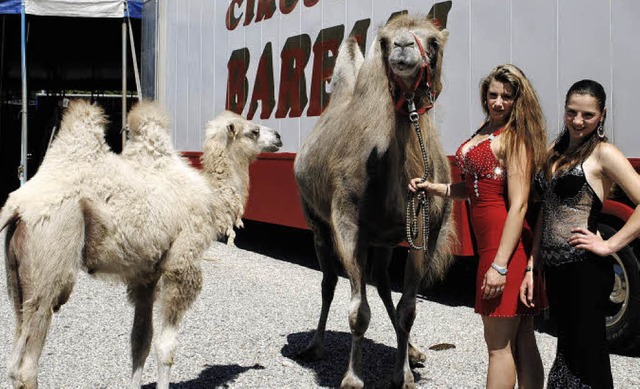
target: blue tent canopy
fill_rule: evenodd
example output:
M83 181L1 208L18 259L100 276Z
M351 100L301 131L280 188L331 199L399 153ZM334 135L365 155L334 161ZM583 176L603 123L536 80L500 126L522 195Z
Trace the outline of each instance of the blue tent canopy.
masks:
M0 0L0 14L18 14L20 13L21 1L19 0Z
M25 0L26 8L26 13L41 16L58 16L81 17L122 17L127 16L124 6L124 0L49 0ZM0 14L21 14L21 8L22 0L0 0ZM143 0L126 0L130 17L140 19L142 15Z

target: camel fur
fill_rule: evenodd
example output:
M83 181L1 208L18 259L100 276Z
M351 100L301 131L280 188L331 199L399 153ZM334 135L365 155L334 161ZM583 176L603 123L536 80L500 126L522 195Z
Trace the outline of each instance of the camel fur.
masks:
M243 224L241 219L248 196L249 182L249 166L256 158L260 152L276 152L282 144L279 134L270 128L253 123L230 111L224 111L206 125L206 136L203 147L202 161L202 170L216 196L222 204L216 208L216 220L225 220L226 231L220 231L228 237L228 244L233 245L236 234L233 227L241 228Z
M393 105L404 93L400 84L415 85L422 65L427 60L432 83L431 91L435 97L441 90L442 51L449 33L425 18L402 15L392 19L380 29L366 58L362 56L355 39L349 38L340 47L331 84L332 94L331 100L296 157L294 169L307 222L314 232L315 248L323 273L321 314L314 337L300 356L303 360L314 360L323 357L326 321L337 281L339 266L344 267L351 284L351 308L349 314L352 342L349 366L340 386L362 388L362 340L370 320L364 275L367 261L372 261L378 292L396 329L398 346L392 382L394 386L413 387L414 381L409 363L426 360L425 354L412 345L409 337L416 313L416 295L423 278L433 280L443 276L452 258L448 253L453 237L450 201L431 196L428 209L430 223L427 252L411 250L407 258L403 294L397 306L393 306L389 283L388 269L393 247L405 240L407 188L410 179L425 174L417 135L404 106L399 112ZM449 163L439 141L439 135L427 113L418 117L428 159L427 179L436 182L450 182ZM422 107L430 102L425 80L421 79L414 96L416 107ZM426 59L421 56L419 46L424 48Z
M203 251L215 240L224 237L233 226L226 214L226 200L216 196L227 184L242 192L241 183L221 180L213 188L205 177L187 163L172 146L166 116L155 103L141 101L128 116L129 138L121 155L112 154L104 140L105 118L102 109L83 101L77 101L70 105L64 116L59 133L49 149L37 174L22 187L11 194L0 214L0 230L8 226L5 245L8 287L16 312L15 342L8 364L8 371L15 387L36 388L38 363L52 316L70 297L79 268L90 273L118 278L127 286L128 296L135 309L133 329L131 333L132 387L140 387L144 364L149 353L153 334L153 305L156 298L161 301L159 333L156 344L159 371L157 387L167 388L177 345L177 334L180 321L201 290L202 278L200 263ZM227 156L239 152L257 157L258 146L245 151L248 146L226 142ZM273 147L281 141L274 130L265 131L265 137L273 140ZM249 167L247 163L221 166L220 170ZM230 172L231 177L242 173Z

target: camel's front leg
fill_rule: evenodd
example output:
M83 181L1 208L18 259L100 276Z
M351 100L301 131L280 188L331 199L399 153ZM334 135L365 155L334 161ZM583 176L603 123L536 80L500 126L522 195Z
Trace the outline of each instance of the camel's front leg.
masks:
M204 236L201 242L194 241L193 236L200 236L192 231L185 230L181 236L175 240L170 251L165 258L162 271L160 295L161 305L161 318L160 333L156 342L156 349L158 360L158 373L157 389L169 389L170 372L173 364L176 350L179 325L185 313L200 292L202 285L202 274L197 259L205 248Z
M403 294L399 302L396 310L397 320L397 351L392 382L394 386L401 387L414 387L414 379L413 374L410 368L409 357L409 337L416 315L416 296L425 271L423 251L419 250L413 250L408 254L405 272Z
M227 238L227 245L230 246L235 246L235 241L236 233L232 226L229 228L228 228L226 232Z
M349 316L349 323L352 335L352 341L348 369L341 383L342 388L364 388L364 383L362 379L362 342L370 321L370 309L367 301L365 276L364 271L366 267L366 252L367 248L356 221L357 209L350 200L345 202L336 204L333 208L335 210L332 216L334 240L339 259L342 263L349 278L351 287L351 298Z
M135 306L134 322L131 334L132 376L130 386L132 388L140 388L145 361L148 356L153 335L153 308L154 292L156 285L155 281L147 285L142 285L130 286L128 289L129 299Z
M227 245L230 246L235 246L235 241L236 233L234 227L237 228L243 228L244 226L243 222L240 216L235 220L234 226L228 228L226 232L227 236L228 236Z
M352 335L352 341L348 369L341 383L341 388L364 388L364 383L362 379L362 342L370 321L370 310L366 296L366 284L360 268L354 271L349 276L351 283L351 299L349 315L349 323Z

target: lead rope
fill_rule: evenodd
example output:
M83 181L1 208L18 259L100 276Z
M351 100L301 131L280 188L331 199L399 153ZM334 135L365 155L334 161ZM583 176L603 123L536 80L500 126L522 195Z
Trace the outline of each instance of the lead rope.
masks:
M418 250L427 250L430 218L428 209L429 201L426 191L422 190L415 192L408 190L406 212L406 231L407 241L411 249ZM407 106L409 113L409 118L413 125L417 135L424 165L424 174L420 182L426 181L429 169L426 151L419 123L419 115L417 112L413 98L415 97L411 94L407 99ZM414 241L418 235L418 213L422 210L422 224L423 244L420 246L416 245ZM419 206L416 209L416 200Z

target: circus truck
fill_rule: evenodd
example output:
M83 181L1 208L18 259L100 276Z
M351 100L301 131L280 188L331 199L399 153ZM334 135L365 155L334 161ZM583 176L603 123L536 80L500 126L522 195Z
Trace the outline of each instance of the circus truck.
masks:
M530 1L496 0L475 1L467 0L234 0L226 1L186 0L158 0L146 2L143 17L143 78L151 80L153 93L170 113L175 130L173 135L176 146L197 165L206 123L222 110L228 109L279 131L285 144L279 153L264 153L251 167L251 188L245 219L297 228L307 228L301 209L293 173L294 158L330 99L330 82L339 44L351 35L356 38L362 51L366 53L378 29L394 14L404 12L424 14L436 19L449 30L449 38L444 50L443 89L430 113L439 130L442 145L449 156L480 125L484 118L479 98L479 81L497 64L508 62L521 67L535 86L545 114L551 141L562 127L564 94L573 82L587 77L600 81L608 92L606 129L609 139L618 146L636 168L640 168L640 133L637 127L637 92L640 88L640 44L640 2L589 0L544 0ZM610 309L607 324L609 341L619 350L640 345L640 242L635 241L608 259L615 270L615 286L610 298ZM608 237L623 225L635 207L618 189L605 203L599 228L602 235ZM474 247L466 202L455 202L454 214L460 242L454 253L462 258L474 258ZM452 180L461 180L460 171L452 163Z

